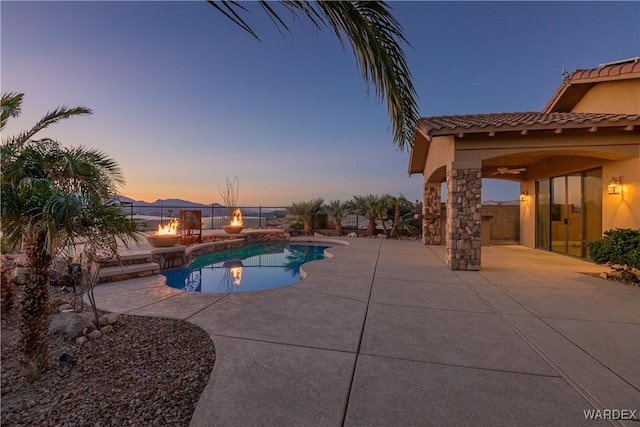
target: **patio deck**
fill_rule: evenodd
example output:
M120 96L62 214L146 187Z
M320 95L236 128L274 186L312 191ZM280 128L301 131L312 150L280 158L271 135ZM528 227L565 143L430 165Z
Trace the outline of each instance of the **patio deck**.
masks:
M161 276L100 285L94 293L100 309L130 314L184 319L201 327L211 336L217 350L215 367L191 421L193 427L262 425L285 426L382 426L397 425L584 426L610 425L609 421L585 420L584 410L596 409L637 410L640 406L640 289L584 274L605 271L602 267L581 260L518 246L483 247L483 264L481 272L453 272L444 265L444 248L414 241L343 239L350 244L329 249L335 256L303 265L307 278L291 286L267 291L238 294L197 294L167 288ZM636 426L637 422L613 421Z

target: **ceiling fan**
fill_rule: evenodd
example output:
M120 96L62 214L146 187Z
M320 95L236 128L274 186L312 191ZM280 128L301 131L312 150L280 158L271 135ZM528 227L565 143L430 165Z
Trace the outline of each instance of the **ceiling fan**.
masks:
M511 169L507 167L498 167L496 171L496 172L491 173L491 176L497 175L512 174L518 174L522 172L526 171L526 168L517 168Z

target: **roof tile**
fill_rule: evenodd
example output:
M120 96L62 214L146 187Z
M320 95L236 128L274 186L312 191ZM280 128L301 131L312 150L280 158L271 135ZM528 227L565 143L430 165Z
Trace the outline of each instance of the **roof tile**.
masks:
M574 124L579 125L586 124L607 123L620 125L621 121L629 124L640 125L640 115L636 114L584 113L567 113L557 112L545 114L538 112L518 112L514 113L500 113L465 115L437 116L421 118L418 122L418 127L425 133L431 135L445 135L463 132L485 132L489 130L500 131L498 130L508 131L515 127L548 127L552 128L559 125L569 125Z
M593 79L601 77L616 76L624 74L640 72L640 60L637 58L632 58L627 62L619 63L608 65L604 65L595 69L583 70L576 70L571 73L567 79L570 82L576 82L585 79Z

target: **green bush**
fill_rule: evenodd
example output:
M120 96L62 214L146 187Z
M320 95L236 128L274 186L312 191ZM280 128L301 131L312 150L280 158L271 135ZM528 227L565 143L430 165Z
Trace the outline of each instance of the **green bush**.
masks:
M634 282L638 281L638 277L634 274L633 269L640 270L640 229L635 230L629 229L616 229L606 231L603 238L595 241L587 242L587 246L592 260L599 264L605 264L616 270L623 272L623 277Z

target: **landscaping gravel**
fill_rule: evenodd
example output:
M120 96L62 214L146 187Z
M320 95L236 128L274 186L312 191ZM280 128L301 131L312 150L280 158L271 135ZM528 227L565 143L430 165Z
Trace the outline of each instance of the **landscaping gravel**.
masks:
M18 353L15 347L19 341L18 315L3 313L1 329L2 337L1 360L1 412L0 425L5 426L188 426L198 400L209 378L215 359L214 345L208 335L196 326L183 321L122 315L100 338L79 344L68 335L50 336L50 368L31 384L23 378L18 363ZM52 313L56 312L69 294L62 294L52 288ZM85 312L90 308L85 303Z

